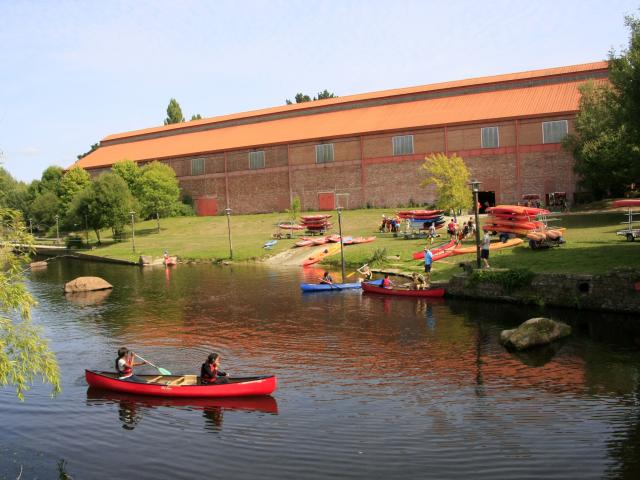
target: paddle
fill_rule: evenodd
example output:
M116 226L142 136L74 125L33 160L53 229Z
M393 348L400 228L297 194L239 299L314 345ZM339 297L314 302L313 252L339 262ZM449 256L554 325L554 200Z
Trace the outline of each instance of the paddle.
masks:
M173 374L169 371L163 368L157 366L135 353L133 354L140 359L153 367L155 367L158 371L160 373L163 375L171 375Z

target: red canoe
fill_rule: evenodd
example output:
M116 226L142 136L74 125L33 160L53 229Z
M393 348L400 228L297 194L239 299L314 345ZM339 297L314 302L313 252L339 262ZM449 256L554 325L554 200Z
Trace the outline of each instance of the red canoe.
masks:
M426 290L393 289L385 288L374 285L367 282L362 282L362 289L366 292L376 293L388 295L422 297L443 297L445 293L445 288L433 288Z
M208 398L225 397L234 397L264 395L269 395L277 388L277 380L275 376L266 376L239 378L230 378L228 384L200 385L198 375L136 375L147 383L142 383L120 380L117 373L85 370L86 382L92 387L104 390L140 395L149 395L167 397L204 397Z
M617 200L611 203L611 207L614 208L626 207L631 208L636 207L640 207L640 199L624 199L620 200Z
M447 243L431 249L432 254L435 255L435 254L449 249L455 247L457 240L454 238ZM426 252L422 251L412 253L412 258L416 260L423 259Z

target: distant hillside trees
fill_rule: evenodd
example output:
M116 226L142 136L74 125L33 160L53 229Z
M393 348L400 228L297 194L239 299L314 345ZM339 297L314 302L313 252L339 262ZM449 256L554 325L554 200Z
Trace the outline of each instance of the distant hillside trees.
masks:
M329 91L325 89L324 91L320 92L312 98L310 96L303 93L297 93L294 98L296 104L325 99L332 98L338 98L334 93ZM292 100L286 99L286 104L289 105L293 104Z
M580 109L575 122L575 133L568 136L564 142L564 147L573 154L575 161L574 168L579 177L580 185L593 194L595 198L622 196L640 185L640 20L632 16L627 16L625 22L630 31L629 46L618 55L612 50L609 55L609 84L589 82L581 87Z

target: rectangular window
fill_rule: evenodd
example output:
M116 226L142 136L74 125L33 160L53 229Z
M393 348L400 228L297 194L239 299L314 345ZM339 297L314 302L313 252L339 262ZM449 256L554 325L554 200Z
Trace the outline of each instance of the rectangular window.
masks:
M191 160L191 175L203 175L205 171L205 159L203 158L196 158Z
M481 129L481 144L482 148L495 148L499 147L499 131L498 127L485 127Z
M260 169L265 168L265 151L255 151L249 152L249 169Z
M554 143L560 143L568 133L568 120L560 120L558 121L551 121L542 123L543 135L543 144Z
M393 140L393 156L402 155L414 154L413 135L404 135L402 136L394 136L392 140Z
M334 144L321 144L316 146L316 163L329 163L334 161Z

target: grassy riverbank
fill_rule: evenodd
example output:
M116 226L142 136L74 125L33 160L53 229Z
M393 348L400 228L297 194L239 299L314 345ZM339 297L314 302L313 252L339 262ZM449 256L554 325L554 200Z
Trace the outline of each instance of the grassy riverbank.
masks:
M622 227L623 215L619 212L586 212L557 216L561 219L553 225L566 227L566 245L544 251L534 251L524 246L492 252L490 260L492 266L508 268L521 267L542 272L603 273L612 269L626 266L640 268L640 245L636 242L628 242L614 233ZM114 242L105 231L102 245L93 250L92 254L136 261L140 254L159 256L166 250L184 260L224 260L229 258L226 216L211 217L181 217L162 220L160 233L156 232L155 221L136 223L136 253L132 252L131 236L122 242ZM376 242L345 247L345 261L351 267L370 261L376 250L384 250L387 267L418 271L422 264L411 259L411 254L424 246L424 240L406 240L377 232L382 213L394 213L393 209L346 210L343 214L343 228L345 235L364 236L377 235ZM282 252L292 247L296 239L280 239L272 250L266 251L261 247L277 230L275 226L280 220L286 220L286 214L232 215L231 222L234 261L258 260ZM475 259L474 254L445 258L434 265L434 279L446 278L459 270L458 262ZM338 266L341 258L337 255L327 259L328 264ZM445 237L437 240L433 245L441 244ZM464 243L473 246L473 239ZM334 230L338 231L336 218Z

